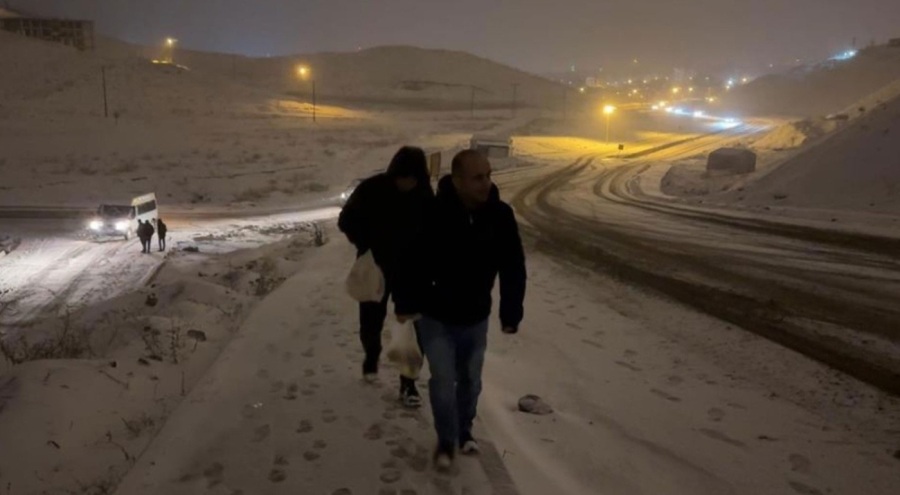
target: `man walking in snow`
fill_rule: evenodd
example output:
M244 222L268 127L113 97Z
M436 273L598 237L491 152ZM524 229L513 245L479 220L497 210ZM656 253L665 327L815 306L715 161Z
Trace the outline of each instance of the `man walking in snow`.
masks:
M383 299L379 302L364 302L359 304L360 338L366 355L361 370L366 381L374 381L377 376L382 348L381 337L389 297L393 294L396 314L409 314L411 310L403 307L408 286L402 282L413 279L401 271L405 269L418 270L417 266L404 261L416 257L421 248L426 213L434 199L434 193L430 183L424 151L420 148L405 146L396 152L385 172L369 178L360 183L348 199L339 216L338 226L356 248L358 257L370 249L385 278L386 285ZM419 407L421 400L414 379L400 375L400 397L406 407Z
M417 278L416 284L420 289L409 294L416 301L404 301L404 307L414 308L422 317L418 322L421 345L430 367L429 391L438 443L434 458L437 469L450 469L457 447L463 454L474 455L480 451L472 429L482 385L481 376L486 348L488 324L492 303L491 293L498 273L500 281L500 318L503 334L515 334L522 319L526 280L525 257L512 207L500 200L498 188L491 182L491 167L488 159L475 150L463 150L453 158L451 175L440 179L434 208L428 219L426 249L431 263L422 263L420 258L410 260L418 269L405 272Z

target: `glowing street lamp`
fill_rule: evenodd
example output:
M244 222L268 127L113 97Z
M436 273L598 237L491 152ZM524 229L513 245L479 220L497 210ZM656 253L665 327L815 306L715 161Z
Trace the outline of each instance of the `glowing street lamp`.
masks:
M606 117L606 143L609 144L610 123L610 119L611 115L616 111L616 107L612 105L605 105L603 108L603 112Z
M311 69L307 66L303 65L299 65L296 69L296 73L301 80L311 80L312 88L312 116L313 122L316 122L316 80L311 78Z
M173 63L174 59L174 52L175 46L179 40L169 37L165 38L165 46L167 50L166 55L166 61L169 63Z

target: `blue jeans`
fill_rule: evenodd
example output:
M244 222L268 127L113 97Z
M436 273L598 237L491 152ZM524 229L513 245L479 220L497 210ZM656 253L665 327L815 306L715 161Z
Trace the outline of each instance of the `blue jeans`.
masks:
M487 342L488 319L473 325L450 325L424 316L419 322L418 330L421 346L429 364L431 376L429 383L430 400L440 449L447 451L453 450L460 442L470 438L472 426L477 410L477 403L482 387L481 376Z

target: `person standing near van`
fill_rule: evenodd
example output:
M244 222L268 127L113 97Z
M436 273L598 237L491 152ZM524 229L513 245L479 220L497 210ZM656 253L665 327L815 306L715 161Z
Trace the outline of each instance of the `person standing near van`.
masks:
M150 220L145 222L147 235L146 242L146 253L152 253L152 238L155 232L155 230Z
M138 236L141 241L142 247L142 253L151 253L151 241L154 230L149 220L145 222L139 219Z
M136 233L141 243L142 249L142 254L145 254L147 251L147 233L146 226L142 220L138 219L138 225Z
M157 220L157 232L159 248L160 253L161 252L166 250L166 244L167 226L160 217Z

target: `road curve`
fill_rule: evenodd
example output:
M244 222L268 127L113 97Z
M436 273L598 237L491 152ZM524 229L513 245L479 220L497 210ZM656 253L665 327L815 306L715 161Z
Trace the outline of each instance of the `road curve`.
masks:
M900 265L900 244L898 240L784 224L768 219L751 219L671 204L641 195L636 177L648 164L643 160L606 165L595 157L585 156L565 167L550 172L522 186L510 201L536 237L540 246L628 282L654 290L673 299L772 340L891 393L900 396L900 360L896 351L900 340ZM680 143L646 157L657 161L689 156L714 147L735 136L721 135Z

